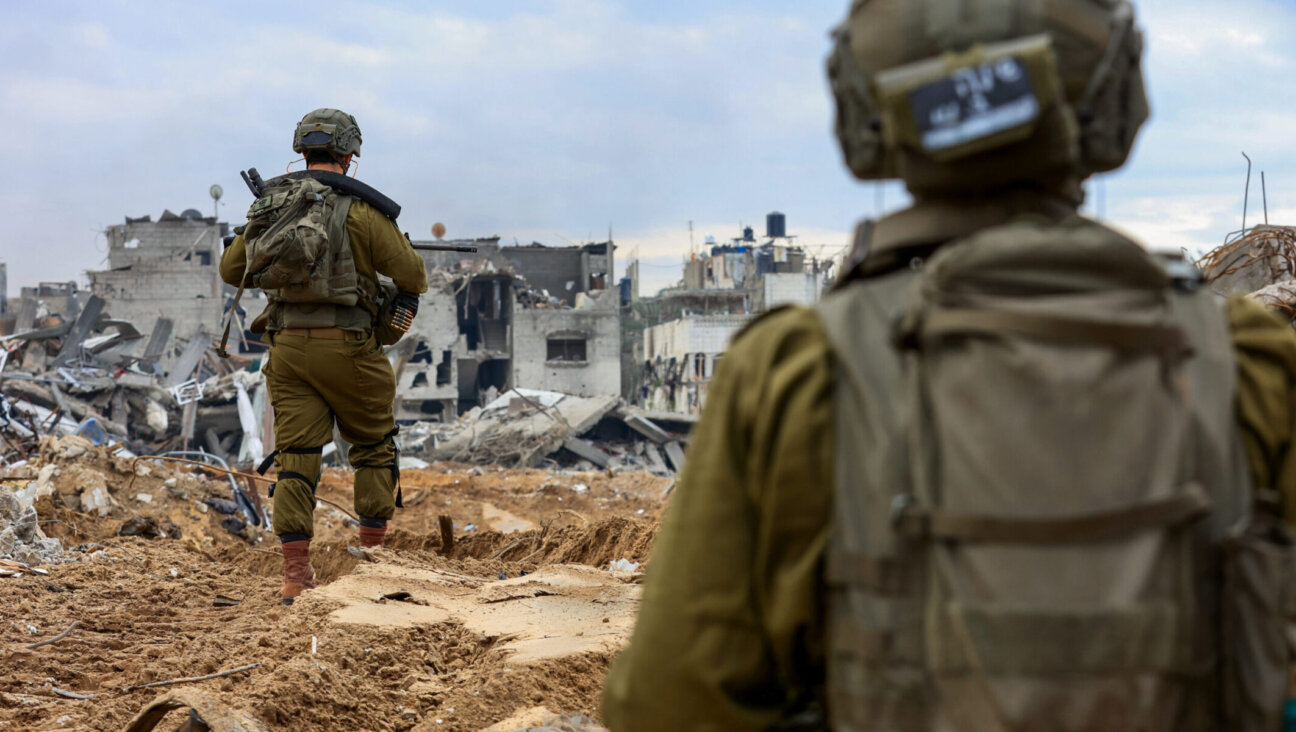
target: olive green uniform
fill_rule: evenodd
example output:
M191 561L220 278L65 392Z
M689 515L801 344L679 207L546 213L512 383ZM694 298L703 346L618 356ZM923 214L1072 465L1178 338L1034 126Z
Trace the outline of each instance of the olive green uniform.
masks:
M734 340L710 387L706 408L692 436L686 467L666 514L645 583L642 606L632 642L612 667L603 695L604 722L614 731L679 729L764 730L823 699L825 664L824 556L829 544L834 474L833 402L835 369L829 341L817 311L799 307L769 314ZM1296 424L1296 333L1253 300L1233 299L1227 309L1238 369L1238 418L1255 486L1283 491L1287 521L1296 522L1296 452L1290 449ZM920 205L879 226L874 249L886 249L888 223L919 230L945 218ZM945 241L994 222L959 215L965 231L924 232Z
M391 518L395 507L395 446L391 436L394 426L395 378L390 363L372 334L370 313L362 307L320 306L339 310L332 316L339 332L297 332L292 311L275 301L267 308L266 319L271 346L263 368L274 414L275 462L280 475L274 491L274 532L279 535L294 534L313 537L314 484L320 476L321 456L317 450L332 440L334 421L342 438L353 445L348 455L355 472L355 509L360 516L383 520ZM376 273L390 277L401 290L417 294L427 290L425 264L391 220L363 201L353 201L346 222L357 276L376 280ZM245 275L246 249L241 235L224 252L220 266L222 279L237 287ZM317 336L344 335L343 339Z

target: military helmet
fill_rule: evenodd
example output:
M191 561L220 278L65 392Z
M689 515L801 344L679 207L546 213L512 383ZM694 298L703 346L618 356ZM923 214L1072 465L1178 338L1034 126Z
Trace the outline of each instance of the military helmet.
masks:
M1140 65L1143 42L1127 0L875 0L853 0L847 19L833 31L835 44L827 65L836 104L836 133L849 168L859 180L901 178L915 194L982 191L1026 181L1052 186L1123 166L1149 112Z
M320 108L305 115L297 125L294 133L292 150L303 154L310 150L322 150L328 152L339 161L348 154L359 156L362 142L361 131L353 116L336 109Z

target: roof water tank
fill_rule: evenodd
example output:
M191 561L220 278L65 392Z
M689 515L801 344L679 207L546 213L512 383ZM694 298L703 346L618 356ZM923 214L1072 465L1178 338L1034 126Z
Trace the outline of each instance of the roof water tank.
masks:
M786 219L783 213L775 211L767 214L767 236L771 238L781 238L786 237Z

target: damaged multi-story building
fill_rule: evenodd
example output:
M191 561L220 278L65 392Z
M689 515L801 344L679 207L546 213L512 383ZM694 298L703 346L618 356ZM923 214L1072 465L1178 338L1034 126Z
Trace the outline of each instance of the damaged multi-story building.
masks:
M652 308L653 323L643 329L641 349L636 349L636 359L642 363L637 374L639 382L631 397L650 410L696 415L704 404L707 387L731 339L756 315L783 304L806 305L817 301L830 279L834 262L812 257L787 234L785 214L773 212L766 216L766 235L759 241L751 227L744 227L742 235L723 245L712 244L707 251L686 261L681 286L661 291Z
M517 386L591 396L621 393L618 290L611 287L615 248L612 241L568 247L500 246L498 236L466 242L478 247L478 253L422 252L428 268L430 285L412 331L395 350L393 358L398 375L398 412L401 419L450 418ZM191 208L178 216L168 211L155 221L150 217L130 218L107 229L108 261L105 269L88 272L91 294L101 297L113 318L134 323L142 330L169 322L168 332L186 340L198 331L217 333L234 290L220 280L218 263L228 226ZM244 328L267 304L260 292L248 291L242 297L230 347L259 348L254 339L243 345ZM76 283L41 285L51 297L76 295Z
M218 264L222 250L221 240L228 232L228 224L203 216L196 209L189 209L178 215L166 210L156 222L149 216L136 218L126 217L124 223L110 226L105 231L108 246L107 269L87 272L91 293L107 302L107 311L115 318L135 323L138 328L149 328L161 320L169 321L172 334L186 340L198 331L217 332L234 290L220 280ZM246 292L240 302L241 324L249 322L265 307L266 301L260 292ZM238 328L233 343L240 343Z
M429 271L429 291L421 297L419 316L410 332L397 348L398 419L450 419L514 387L562 392L582 396L615 395L621 393L619 289L611 287L615 248L612 241L565 247L549 247L541 245L501 246L497 237L451 242L478 247L477 253L421 252Z

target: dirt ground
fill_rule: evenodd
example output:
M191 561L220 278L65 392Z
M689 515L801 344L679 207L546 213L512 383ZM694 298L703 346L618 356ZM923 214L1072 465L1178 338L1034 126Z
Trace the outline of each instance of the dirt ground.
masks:
M385 549L353 553L356 529L343 513L325 503L317 512L313 562L320 585L287 608L278 603L282 562L270 533L234 524L217 507L230 496L229 482L178 466L113 458L98 448L74 457L52 445L42 460L57 466L53 493L35 503L43 531L62 540L68 561L46 566L49 574L0 578L0 730L121 730L151 701L172 693L198 695L233 712L244 712L271 730L516 730L560 718L597 722L598 696L609 661L626 640L639 602L638 571L609 571L612 560L646 561L670 481L644 473L557 473L445 465L401 473L406 508L398 511ZM318 496L351 509L348 473L328 470ZM104 517L83 510L78 493L101 480L114 500ZM0 490L17 490L43 466L39 463L0 475ZM438 521L442 514L454 518L455 547L443 556ZM254 664L253 668L199 682L141 688L145 684L209 675ZM176 710L155 727L170 732L182 724L188 712ZM117 535L144 517L153 537ZM59 641L31 649L25 646L55 637L76 622L78 627Z

